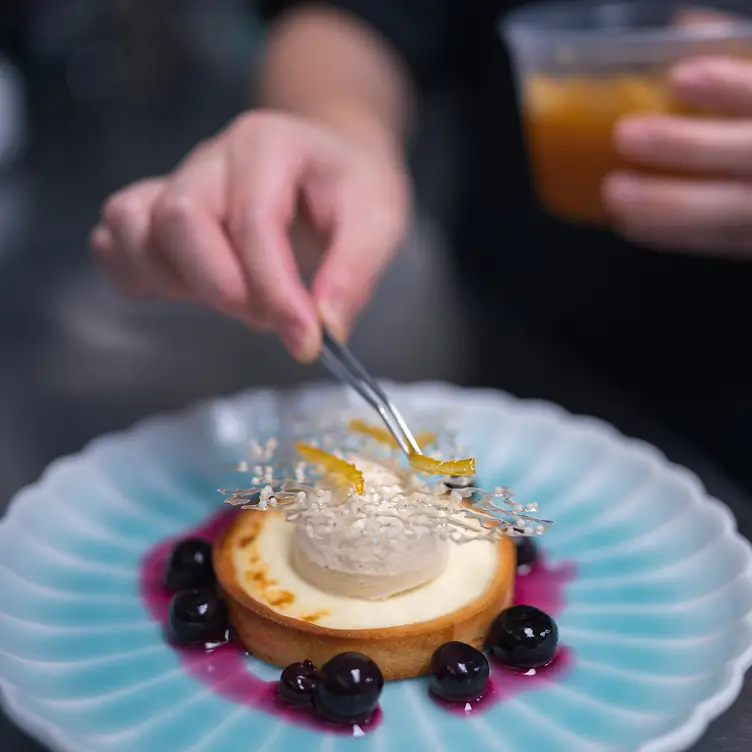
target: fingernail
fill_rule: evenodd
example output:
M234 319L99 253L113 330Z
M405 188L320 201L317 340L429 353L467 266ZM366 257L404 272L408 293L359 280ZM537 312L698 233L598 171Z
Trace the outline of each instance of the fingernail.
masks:
M321 343L320 331L313 326L306 326L301 323L295 323L287 326L279 334L283 344L297 360L303 363L310 363L318 357Z
M329 331L341 342L345 342L349 335L349 325L347 322L347 314L343 305L331 300L326 300L318 302L318 309L321 320Z

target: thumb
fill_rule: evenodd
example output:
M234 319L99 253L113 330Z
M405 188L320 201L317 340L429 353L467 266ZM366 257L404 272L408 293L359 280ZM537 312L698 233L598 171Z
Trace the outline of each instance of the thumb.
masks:
M393 206L378 210L361 202L356 206L345 206L334 224L329 244L312 285L312 295L322 322L339 340L345 341L349 335L354 319L368 301L377 282L386 267L393 257L404 238L406 227L405 217Z

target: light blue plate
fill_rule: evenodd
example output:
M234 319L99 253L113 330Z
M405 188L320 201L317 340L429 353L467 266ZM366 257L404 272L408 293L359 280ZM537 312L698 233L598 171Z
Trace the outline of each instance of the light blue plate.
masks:
M460 426L462 440L475 456L484 486L511 485L520 500L539 502L542 516L556 521L542 543L549 566L577 570L564 592L558 620L562 642L571 652L571 665L554 680L513 696L468 719L454 716L430 703L423 680L389 684L382 697L383 723L363 738L324 734L223 699L187 673L140 601L138 577L141 558L156 542L197 525L219 507L218 486L238 484L224 468L244 456L249 436L274 433L282 414L300 414L346 404L352 398L333 388L311 387L284 396L262 391L210 402L178 415L150 420L125 433L101 439L79 455L56 462L37 484L20 493L0 526L0 685L6 709L23 727L55 749L67 752L313 750L456 751L471 749L530 752L661 751L686 749L736 696L752 656L752 555L726 507L707 497L697 480L648 446L625 439L599 421L571 417L550 404L522 402L494 391L467 391L436 384L389 388L407 413L451 409ZM270 681L277 672L249 657L248 669Z

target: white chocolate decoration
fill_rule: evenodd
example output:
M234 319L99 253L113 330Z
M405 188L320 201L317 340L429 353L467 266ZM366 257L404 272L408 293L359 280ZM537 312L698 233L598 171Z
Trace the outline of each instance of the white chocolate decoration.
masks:
M444 547L438 541L461 545L478 540L497 541L500 536L529 536L543 534L554 523L533 516L538 510L537 503L519 503L510 489L499 485L491 491L475 486L472 478L458 487L456 479L429 477L413 468L401 468L398 451L370 460L360 452L347 454L331 450L331 441L325 436L321 442L327 450L311 444L308 448L349 469L337 476L337 471L324 472L315 460L311 463L301 459L292 471L276 464L272 458L276 442L270 440L262 447L253 445L254 465L242 461L234 469L251 473L250 488L219 489L226 503L243 509L263 512L277 510L300 531L295 560L303 572L312 567L331 571L310 572L309 576L319 581L322 576L331 582L331 572L411 577L417 582L439 573ZM383 583L363 591L390 593L399 583ZM370 554L358 549L370 546ZM432 544L427 541L430 536L438 543Z

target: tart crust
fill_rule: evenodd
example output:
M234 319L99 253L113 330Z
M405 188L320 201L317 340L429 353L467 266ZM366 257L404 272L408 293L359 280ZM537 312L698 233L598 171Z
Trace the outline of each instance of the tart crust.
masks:
M464 606L430 620L395 626L352 630L327 627L302 618L282 614L253 595L251 590L258 590L258 581L252 586L243 585L243 573L237 570L235 553L241 548L257 565L257 579L269 576L272 586L274 574L263 562L256 542L269 520L280 513L247 511L238 513L214 545L213 559L218 581L226 597L231 619L237 638L254 656L280 667L307 659L320 666L339 653L351 650L365 653L378 663L387 681L415 677L428 672L433 651L446 642L456 640L481 648L493 618L512 602L516 564L515 545L508 537L502 537L497 543L467 544L462 545L493 545L497 548L496 568L483 592ZM277 608L284 608L284 593L278 595Z

